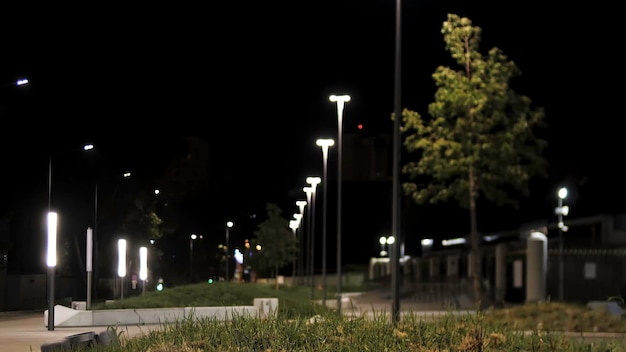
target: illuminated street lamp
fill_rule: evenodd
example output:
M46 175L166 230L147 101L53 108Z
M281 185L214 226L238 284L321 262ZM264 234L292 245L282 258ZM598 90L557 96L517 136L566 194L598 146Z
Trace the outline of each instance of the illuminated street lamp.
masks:
M390 236L386 237L382 235L379 239L379 244L380 242L381 246L380 256L383 257L388 255L388 253L385 249L385 245L388 245L389 249L392 249L391 245L395 242L395 238L394 236Z
M193 244L194 240L198 239L202 239L202 235L199 236L195 234L191 234L190 237L190 282L193 283Z
M147 247L143 246L145 247L140 247L139 253L140 257L139 279L142 280L142 295L145 294L146 285L146 281L148 276L147 257Z
M341 209L341 198L342 192L341 188L342 180L342 125L344 104L351 99L349 95L330 95L329 100L337 104L338 124L338 147L337 170L337 285L336 289L337 307L337 313L341 316L342 285L341 260L341 216L342 218Z
M294 219L289 222L289 226L292 230L293 236L295 240L296 238L296 233L300 223L298 219ZM292 265L292 281L295 285L296 275L296 262L295 253L294 253Z
M51 205L52 180L52 159L53 155L51 154L49 157L48 179L48 211L50 211ZM89 151L93 149L95 147L91 144L87 144L82 147L83 152L84 151ZM67 151L55 154L55 156L62 154L78 150L76 149L72 149Z
M22 78L15 81L8 83L3 84L2 87L19 86L21 86L29 84L29 80L26 78Z
M126 275L126 252L127 244L125 239L118 239L118 275L120 278L120 297L122 301L124 298L124 278Z
M299 244L299 261L298 259L299 271L298 276L299 278L299 283L302 283L302 279L300 279L304 277L305 272L304 259L304 235L301 229L301 234ZM298 219L302 224L302 219L301 219L304 215L305 208L308 203L303 200L299 200L295 202L299 209L300 213L300 218Z
M58 218L57 213L51 211L52 174L52 162L53 154L49 154L48 177L48 213L47 217L48 221L47 227L48 235L48 251L47 255L49 292L48 293L49 306L48 321L48 330L54 330L54 290L55 292L54 280L56 261L56 243L57 229L56 229ZM18 86L28 84L28 79L22 79L17 81L16 85ZM88 144L83 146L82 150L87 151L91 150L94 148L92 144ZM54 156L74 151L77 149L72 149L67 151L55 154Z
M323 288L322 305L326 306L327 286L326 268L327 244L327 205L327 174L328 148L334 145L334 139L317 139L316 144L322 148L323 166L323 203L322 246L322 284Z
M564 297L564 242L563 233L568 231L568 227L564 225L563 217L568 215L569 211L569 207L563 205L563 201L567 196L568 192L567 188L563 187L558 190L557 195L558 201L558 205L555 209L555 214L557 215L558 219L557 225L559 233L559 300L563 301Z
M91 303L91 296L92 278L93 246L93 232L92 228L88 227L86 235L86 261L87 283L87 292L86 309L90 311Z
M54 212L48 212L47 217L47 255L48 277L48 297L49 301L48 318L48 330L54 330L54 315L55 287L54 285L55 269L57 262L56 246L57 242L57 233L58 215Z
M312 195L314 191L314 188L310 186L306 187L303 187L303 190L306 194L308 204L311 204L308 208L306 219L307 223L307 233L306 256L307 254L306 261L306 269L305 269L308 280L306 280L307 284L311 283L312 274L312 270L311 263L312 263L311 256L311 246L312 242L311 238L312 234L311 225L312 227Z
M310 251L311 273L310 271L311 279L310 281L311 285L311 297L313 296L314 288L314 264L315 234L315 205L317 185L321 183L321 177L307 177L306 182L311 185L312 191L310 212L311 210L311 220L310 247Z
M304 270L303 265L304 258L303 251L304 251L303 244L303 235L301 229L298 239L298 258L296 262L296 269L298 280L297 280L299 285L302 279L301 279L304 274L303 271ZM306 201L297 201L296 204L299 204L300 209L300 213L294 213L293 218L298 221L298 228L301 228L302 220L303 216L304 206L306 205Z
M226 282L229 282L229 250L230 252L229 245L229 229L233 227L234 225L235 224L231 221L227 221L226 224L225 235L226 233L226 245L225 243L226 249L225 248L226 256Z

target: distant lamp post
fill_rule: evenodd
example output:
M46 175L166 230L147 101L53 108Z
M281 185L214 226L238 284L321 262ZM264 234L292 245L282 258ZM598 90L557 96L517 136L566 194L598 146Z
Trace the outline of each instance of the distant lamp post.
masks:
M90 311L91 303L92 279L92 273L93 251L93 230L89 227L86 234L86 261L87 283L87 292L86 309Z
M394 236L390 236L386 237L382 235L379 239L379 243L381 244L381 248L380 255L382 257L386 256L390 253L386 250L385 249L385 245L388 245L388 248L391 249L391 245L395 242L395 238Z
M316 144L322 148L323 168L323 208L322 239L322 288L323 286L322 305L326 306L327 290L327 275L326 271L327 253L327 190L327 174L328 152L329 147L334 145L334 139L317 139Z
M194 240L198 239L202 239L202 237L201 235L199 236L195 234L191 234L190 237L190 256L189 254L190 262L190 271L189 269L190 275L190 282L193 283L193 244Z
M148 257L147 247L143 246L145 247L140 247L139 253L140 257L140 261L139 278L142 282L142 295L145 294L146 286L146 281L148 277L148 270L147 261Z
M47 217L47 256L48 278L48 298L49 302L48 317L48 330L54 330L54 314L55 292L54 277L55 279L55 269L57 262L57 256L56 252L58 215L54 212L48 212Z
M312 274L311 261L311 242L312 244L311 238L312 232L311 228L312 224L311 216L312 210L312 205L307 208L308 210L306 216L307 225L306 226L306 248L305 269L307 280L305 280L307 284L311 283ZM307 198L307 204L312 204L312 196L314 190L312 186L302 187L305 193Z
M564 300L564 243L563 233L568 231L568 227L564 224L563 217L569 215L569 207L563 205L563 201L567 196L568 192L567 188L563 187L557 191L558 205L555 209L555 213L558 218L557 226L559 231L559 278L558 276L559 284L559 300L562 301Z
M315 207L316 199L317 185L321 183L321 177L307 177L306 182L310 184L312 189L311 201L311 205L310 209L311 213L311 227L310 242L311 244L310 248L311 274L311 297L312 299L315 285L314 275L315 271L314 267L314 263L315 255L314 257L315 241Z
M296 202L296 204L299 208L300 213L296 213L292 216L298 220L299 224L300 232L300 236L298 237L299 253L297 263L297 268L298 284L301 284L303 282L304 272L304 235L302 230L302 226L305 206L306 206L307 202L301 200Z
M336 289L337 307L337 312L341 317L342 284L341 261L342 261L341 254L342 249L341 246L341 220L342 216L341 211L341 201L342 191L341 187L342 181L342 125L344 104L350 101L351 99L349 95L330 95L329 100L337 104L338 124L338 146L337 169L337 285Z
M226 233L226 242L225 246L226 246L225 250L226 256L226 282L229 282L229 250L230 252L229 245L229 231L234 225L235 224L231 221L227 221L225 235Z
M296 240L296 233L299 226L299 221L298 219L294 219L289 222L289 226L292 230L294 241ZM295 284L296 278L296 260L295 255L296 257L295 251L294 253L292 265L292 283Z
M126 256L127 244L125 239L118 239L118 275L120 279L120 297L122 301L124 298L124 278L126 275Z

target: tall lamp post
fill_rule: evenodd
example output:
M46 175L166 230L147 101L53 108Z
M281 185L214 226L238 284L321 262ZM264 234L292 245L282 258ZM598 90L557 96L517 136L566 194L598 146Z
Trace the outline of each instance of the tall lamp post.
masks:
M557 225L559 232L559 274L558 278L559 282L559 300L562 301L564 300L564 245L563 233L567 232L568 228L563 221L563 217L568 215L569 211L569 207L563 205L563 201L567 196L568 192L567 188L563 187L557 191L558 205L555 209L555 213L558 217L558 221Z
M342 284L341 264L342 260L341 255L341 215L341 198L342 190L341 192L342 176L342 125L344 104L351 99L349 95L330 95L329 100L337 104L338 124L338 147L337 170L337 286L336 290L337 306L337 313L341 316Z
M48 212L47 217L47 256L48 278L48 294L49 298L48 321L48 330L54 330L54 303L55 299L54 284L55 269L57 261L56 251L57 233L57 229L58 217L56 212Z
M118 275L120 278L120 299L123 300L124 298L124 278L126 275L126 252L127 244L125 239L118 239Z
M230 249L229 248L229 231L234 225L235 224L231 221L227 221L226 224L226 229L225 233L226 237L226 245L225 243L226 251L226 282L229 282L229 253Z
M193 244L194 240L199 239L197 238L201 239L202 237L201 235L199 236L195 234L191 234L190 237L190 256L189 254L190 262L190 282L193 283Z
M139 278L142 282L142 295L145 294L146 286L146 281L148 276L147 257L147 247L143 246L142 248L141 246L139 251L140 257L140 261Z
M400 319L400 247L403 242L403 237L400 230L401 217L400 202L400 156L401 134L401 127L400 122L402 117L401 104L401 16L402 11L401 0L396 0L395 52L394 83L394 112L393 135L393 162L392 209L392 235L396 237L398 245L393 246L391 259L392 263L392 321L397 324Z
M322 148L323 168L323 201L322 246L322 284L323 290L322 301L322 305L326 307L327 289L327 275L326 271L327 241L327 175L328 148L334 145L334 139L317 139L316 144Z
M315 284L314 276L315 268L314 270L315 246L315 205L317 185L322 182L320 177L307 177L306 182L310 184L312 189L311 202L311 208L310 206L311 214L311 227L310 240L311 246L310 246L311 278L311 291L310 296L313 297L313 295Z
M87 292L86 309L90 311L91 303L92 279L92 268L93 256L92 258L93 250L93 230L89 227L86 234L86 261L87 283Z
M58 217L57 213L51 211L52 179L52 164L53 154L49 154L48 176L48 206L47 221L48 243L47 259L48 273L48 299L49 303L48 322L48 330L54 330L54 306L55 296L54 298L55 289L54 274L55 276L56 257L57 225ZM83 146L82 150L87 151L93 149L93 144L88 144ZM28 84L28 79L17 80L17 86L21 85ZM73 151L76 149L72 149L64 152L53 155L58 155Z
M304 256L304 237L302 229L300 232L299 251L299 258L298 262L299 270L298 274L299 278L299 283L303 283L304 273L305 275ZM307 201L303 200L299 200L295 202L299 209L300 213L299 220L302 225L302 217L304 216L305 206L307 205Z
M311 284L312 273L311 262L311 236L312 232L311 228L312 224L312 195L314 190L312 186L303 187L303 190L306 194L307 199L307 203L310 204L306 215L307 227L306 235L307 239L306 250L306 256L305 260L306 264L306 270L305 268L307 278L306 283Z
M296 219L290 220L289 225L289 226L292 230L294 240L296 239L296 235L297 229L299 226L299 221ZM292 266L292 282L295 286L296 276L296 265L295 252L294 255Z

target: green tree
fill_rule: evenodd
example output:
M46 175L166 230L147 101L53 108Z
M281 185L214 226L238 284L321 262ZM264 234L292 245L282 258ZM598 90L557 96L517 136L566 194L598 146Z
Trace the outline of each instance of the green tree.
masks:
M256 237L256 243L260 244L262 249L255 253L252 265L259 271L270 270L275 278L277 278L279 270L292 262L297 250L297 244L289 225L288 220L281 216L282 210L274 203L266 203L267 219L258 225L258 229L254 234ZM278 280L276 280L276 288L278 288Z
M541 153L548 144L532 131L538 127L545 127L543 109L532 107L531 99L515 92L510 85L511 79L522 74L515 63L511 61L497 48L493 48L484 57L479 51L481 28L473 26L470 19L449 14L441 29L446 49L461 68L457 71L447 67L439 66L432 76L437 88L433 102L427 107L430 118L424 119L416 112L404 109L402 131L407 134L403 144L408 151L418 153L418 160L404 164L402 171L410 180L403 183L403 191L418 204L428 203L433 204L452 199L465 209L469 209L470 221L470 244L474 298L479 303L481 299L480 240L477 222L477 200L481 197L494 204L518 207L517 195L527 196L529 192L529 180L535 176L544 176L547 164Z

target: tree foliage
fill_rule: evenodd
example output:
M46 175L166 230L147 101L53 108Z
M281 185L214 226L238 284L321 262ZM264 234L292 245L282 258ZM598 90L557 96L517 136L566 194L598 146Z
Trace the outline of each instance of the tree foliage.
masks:
M282 211L275 203L267 203L266 207L267 213L267 219L258 225L258 229L254 233L256 237L255 242L261 245L261 250L255 253L252 265L256 268L257 271L270 270L276 278L279 270L292 262L297 250L297 244L292 231L289 227L288 220L281 216Z
M518 206L518 195L529 195L529 182L532 177L545 175L547 163L541 154L548 144L533 132L539 127L545 127L543 108L533 108L531 98L515 93L509 81L522 74L515 63L511 61L497 48L493 48L484 56L479 50L482 28L473 26L470 19L449 14L441 29L446 47L453 59L461 68L457 70L439 65L432 76L437 88L433 102L428 105L428 118L423 118L419 113L405 109L402 116L402 130L406 135L404 145L408 151L418 155L417 161L411 161L404 165L402 171L410 180L402 184L404 192L418 204L435 203L452 200L470 211L470 235L475 269L473 273L475 294L480 298L479 241L476 214L476 202L480 197L500 205Z

